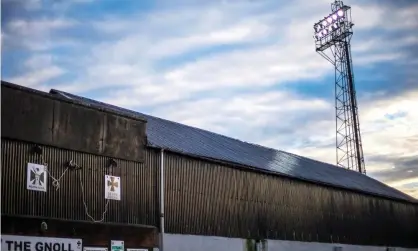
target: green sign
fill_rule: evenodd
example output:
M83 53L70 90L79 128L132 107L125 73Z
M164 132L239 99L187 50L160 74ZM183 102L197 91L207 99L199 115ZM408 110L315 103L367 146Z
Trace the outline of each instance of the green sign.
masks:
M122 241L112 240L111 243L111 251L123 251L124 249L124 241Z

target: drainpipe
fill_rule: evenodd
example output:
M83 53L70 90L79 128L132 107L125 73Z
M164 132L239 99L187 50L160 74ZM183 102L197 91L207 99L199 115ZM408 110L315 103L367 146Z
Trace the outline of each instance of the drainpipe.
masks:
M160 240L159 251L163 251L164 228L164 149L161 149L160 176Z

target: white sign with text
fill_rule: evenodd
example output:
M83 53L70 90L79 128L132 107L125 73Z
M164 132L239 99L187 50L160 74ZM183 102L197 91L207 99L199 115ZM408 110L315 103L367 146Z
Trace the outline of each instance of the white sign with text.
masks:
M108 248L102 247L85 247L84 246L83 251L108 251Z
M105 175L105 199L116 200L120 200L121 198L121 190L120 177L108 175Z
M46 167L43 165L31 163L27 163L27 189L29 190L46 192L47 190L47 176Z
M1 235L1 250L4 251L82 251L82 240L80 239L61 238L43 237L29 236L7 235Z

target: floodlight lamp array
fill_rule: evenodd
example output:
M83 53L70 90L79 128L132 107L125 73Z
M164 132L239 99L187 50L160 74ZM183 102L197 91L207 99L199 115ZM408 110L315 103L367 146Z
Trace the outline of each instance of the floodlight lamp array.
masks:
M314 37L316 41L319 41L328 36L334 32L340 29L344 24L346 14L343 9L338 10L314 25L315 34Z

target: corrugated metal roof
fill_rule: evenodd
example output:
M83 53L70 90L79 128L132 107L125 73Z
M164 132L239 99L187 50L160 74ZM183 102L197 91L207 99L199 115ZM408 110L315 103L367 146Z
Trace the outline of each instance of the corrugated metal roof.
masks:
M196 156L234 163L284 175L291 177L310 181L318 183L323 183L339 187L346 188L383 196L416 202L417 200L397 190L367 176L351 170L340 168L336 166L282 151L269 148L245 142L204 130L125 109L57 90L51 90L51 93L57 94L64 98L76 101L92 106L113 110L120 113L129 114L135 116L143 116L147 121L147 130L148 144L153 147L161 148L189 155Z

